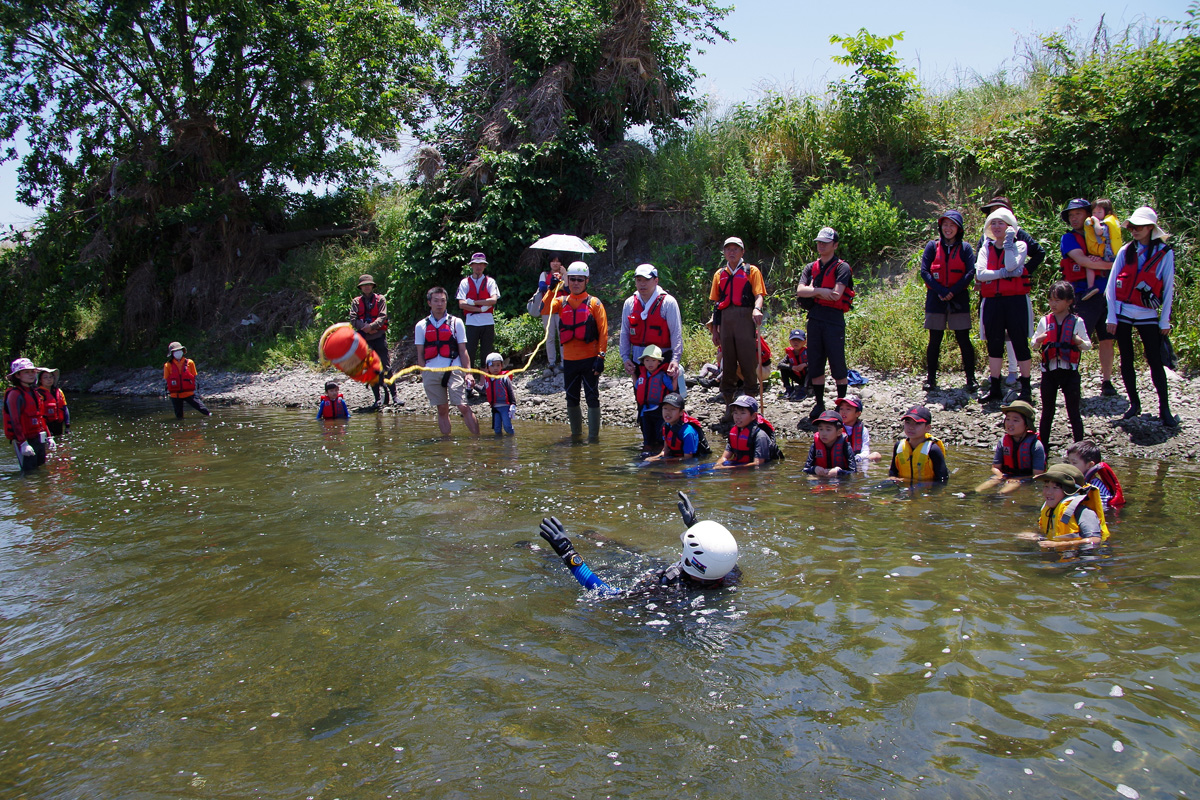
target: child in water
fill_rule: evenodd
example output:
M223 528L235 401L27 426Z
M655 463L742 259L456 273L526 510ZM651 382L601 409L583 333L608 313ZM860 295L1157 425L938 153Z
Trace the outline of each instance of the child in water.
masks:
M677 393L670 393L663 399L662 408L663 423L661 433L663 448L660 453L648 457L646 461L675 460L710 455L711 451L702 425L698 420L688 415L684 409L684 399Z
M1086 484L1082 473L1071 464L1056 464L1034 478L1043 482L1042 492L1044 503L1039 516L1039 526L1037 534L1023 534L1022 538L1036 539L1042 551L1057 551L1062 557L1088 554L1110 537L1104 516L1103 505L1096 487Z
M816 421L817 430L803 470L807 474L831 478L852 476L856 470L855 454L849 439L845 434L842 418L838 412L827 409L819 415Z
M512 420L512 412L515 406L515 391L508 373L503 371L503 357L494 351L486 356L486 371L490 377L484 379L484 392L492 411L492 425L494 433L498 435L504 433L515 435Z
M546 540L581 585L588 591L595 590L607 596L638 593L653 594L685 593L689 590L721 588L735 581L739 574L737 570L738 546L732 534L721 524L711 520L697 521L694 509L686 496L679 491L679 508L686 530L679 536L683 546L680 560L667 568L655 571L638 582L628 590L621 590L611 586L593 572L575 551L562 523L555 517L543 518L538 535Z
M320 397L316 419L346 419L350 418L350 412L343 396L340 392L339 384L333 381L325 383L324 394Z
M1044 447L1033 430L1035 412L1032 405L1023 400L1017 400L1001 409L1005 434L995 447L992 471L995 479L1008 480L1033 477L1046 471L1046 455Z
M932 420L930 411L925 406L913 406L902 417L903 437L894 449L888 475L890 481L929 481L944 483L950 478L945 457L945 445L931 434Z
M163 374L167 392L171 400L176 419L183 419L183 407L185 402L207 417L211 414L196 394L197 380L197 370L194 361L186 357L187 350L180 342L172 342L168 347L168 360L164 365Z
M38 369L38 391L42 398L45 414L45 421L50 435L56 440L62 437L65 432L69 432L70 422L70 415L65 396L62 391L58 388L59 370L42 367Z
M3 424L6 437L13 445L18 465L22 472L30 471L45 463L48 432L45 422L42 399L35 386L39 372L28 358L18 358L12 362L8 377L10 385L5 392L3 412Z
M771 460L783 458L775 442L775 428L758 411L758 405L755 399L746 395L738 396L730 405L734 425L728 433L728 444L719 462L714 465L714 469L724 469L763 466Z
M649 345L644 349L641 359L641 363L636 372L634 385L635 397L638 407L638 418L643 438L643 453L656 453L661 451L663 444L661 433L664 419L661 407L665 396L676 391L675 379L670 376L663 362L663 351L656 345Z
M1073 443L1066 449L1066 462L1079 469L1088 483L1097 488L1101 498L1105 503L1114 508L1120 508L1126 503L1121 485L1115 473L1109 465L1102 460L1100 448L1091 440L1084 439Z
M855 469L865 474L870 464L878 462L882 459L881 453L870 451L870 444L869 433L865 425L861 420L862 400L859 395L850 395L835 399L835 407L841 418L846 435L855 454Z

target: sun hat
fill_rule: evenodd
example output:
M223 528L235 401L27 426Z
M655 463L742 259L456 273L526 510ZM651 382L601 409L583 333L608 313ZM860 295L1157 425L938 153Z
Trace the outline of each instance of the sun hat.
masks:
M673 392L666 395L663 399L662 403L665 405L670 405L681 409L684 408L684 399L677 393Z
M486 356L485 363L487 365L494 363L503 363L503 358L500 354L496 352L492 352Z
M1090 213L1092 205L1090 201L1085 198L1075 198L1070 200L1061 212L1060 216L1063 222L1069 224L1069 212L1076 209L1085 209Z
M656 268L652 264L644 263L635 268L635 276L649 279L658 278L659 274Z
M788 335L789 341L795 339L806 340L806 334L804 330L800 329L792 329Z
M167 350L167 354L169 357L174 350L182 350L185 356L187 352L187 348L177 341L173 341L168 345Z
M984 232L986 237L991 238L990 223L995 219L1002 219L1015 231L1020 229L1011 210L1002 207L994 209L987 217L984 224Z
M484 253L480 252L475 252L471 257L470 264L480 263L487 264L488 262L486 257Z
M848 405L861 411L863 406L860 398L855 395L850 395L837 398L834 402L835 407L844 404Z
M731 236L726 239L723 245L723 248L731 244L735 244L736 245L744 250L745 248L744 244L741 238L735 236Z
M1082 472L1072 464L1061 463L1052 465L1043 473L1033 476L1033 480L1041 480L1054 482L1058 484L1069 493L1075 492L1084 486L1085 478Z
M835 242L839 242L839 236L836 230L831 227L827 226L820 229L814 241L826 243Z
M364 285L368 284L373 286L376 285L373 277L369 274L364 274L360 276L357 286L361 288Z
M911 408L903 414L901 420L908 419L912 419L913 421L931 424L932 420L931 412L926 407L917 405Z
M44 367L37 367L36 369L41 373L48 373L52 375L55 383L57 384L60 375L60 371L59 369Z
M746 408L753 412L757 411L758 407L757 401L753 398L747 395L741 395L731 402L729 406L737 406Z
M980 211L989 213L996 208L1004 208L1013 211L1012 206L1008 198L1003 196L995 196L989 201L980 206Z
M640 360L650 357L662 361L663 359L663 351L656 345L649 345L643 350L639 359Z
M1158 224L1158 215L1150 206L1142 206L1135 210L1126 221L1125 227L1132 225L1153 225L1154 227L1151 235L1151 239L1157 239L1164 242L1169 236Z
M1035 410L1031 404L1024 400L1016 400L1000 409L1002 413L1011 411L1019 413L1026 418L1030 429L1035 423Z
M27 369L37 369L30 359L26 358L18 358L11 362L10 371L8 377L10 378L18 372Z
M843 422L838 412L831 410L826 410L819 415L815 421L817 424L824 422L836 424L839 427L844 427Z
M590 271L588 265L582 261L573 261L568 267L566 273L567 277L590 277Z

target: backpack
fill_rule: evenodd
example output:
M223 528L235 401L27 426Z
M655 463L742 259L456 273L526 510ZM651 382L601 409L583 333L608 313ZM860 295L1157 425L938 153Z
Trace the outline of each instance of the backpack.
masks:
M760 414L756 414L756 423L757 421L756 431L762 431L768 436L770 444L769 443L768 461L780 460L784 460L785 456L782 450L777 443L775 427Z

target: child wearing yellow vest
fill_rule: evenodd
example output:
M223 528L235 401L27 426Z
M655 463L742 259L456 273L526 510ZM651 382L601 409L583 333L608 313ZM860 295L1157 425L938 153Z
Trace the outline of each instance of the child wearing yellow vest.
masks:
M888 475L889 480L900 481L947 482L949 477L944 444L930 433L932 420L930 411L923 406L913 406L902 417L904 438L898 442L894 450Z
M1042 551L1056 551L1065 554L1069 551L1085 553L1108 539L1109 533L1104 516L1103 503L1096 487L1086 483L1082 472L1071 464L1056 464L1033 478L1043 482L1042 494L1045 501L1040 513L1037 533L1023 538L1036 538Z

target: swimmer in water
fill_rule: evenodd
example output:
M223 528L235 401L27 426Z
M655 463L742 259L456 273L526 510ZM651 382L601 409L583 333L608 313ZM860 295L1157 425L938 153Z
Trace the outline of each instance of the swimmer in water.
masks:
M679 491L679 509L687 530L681 534L682 551L680 560L665 568L655 570L635 583L630 589L624 590L613 587L594 573L576 552L566 533L565 526L555 517L543 518L539 532L584 588L607 596L658 593L668 594L686 592L693 589L710 589L721 588L734 582L739 574L737 569L738 547L731 533L721 524L711 520L697 521L692 503Z

